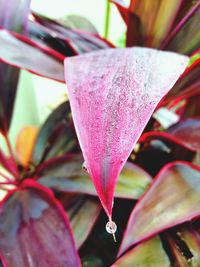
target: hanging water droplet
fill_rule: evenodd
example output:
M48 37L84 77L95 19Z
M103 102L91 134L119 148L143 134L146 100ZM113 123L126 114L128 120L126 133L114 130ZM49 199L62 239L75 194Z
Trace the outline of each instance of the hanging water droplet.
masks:
M112 221L108 221L106 225L106 230L109 234L113 234L117 231L117 227L116 223Z
M88 172L85 160L82 165L82 169L84 172Z

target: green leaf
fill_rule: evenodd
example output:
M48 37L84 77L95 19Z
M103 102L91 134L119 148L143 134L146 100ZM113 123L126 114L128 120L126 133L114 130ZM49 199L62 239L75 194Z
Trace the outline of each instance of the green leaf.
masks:
M73 122L71 118L71 112L69 102L64 102L53 111L47 119L41 128L37 138L35 146L33 150L32 157L32 161L35 165L39 164L42 160L57 156L62 153L70 151L74 147L76 143L76 139L75 134L73 128Z
M100 203L95 199L90 198L82 196L79 196L75 203L68 208L66 210L69 219L75 241L76 247L78 250L87 238L91 231L100 213L101 209Z
M55 190L65 192L69 192L87 194L97 196L97 194L92 182L91 178L83 171L81 166L83 162L80 158L75 161L72 157L72 160L64 162L60 166L58 163L55 167L51 166L50 168L43 172L42 177L37 181L40 183ZM137 166L131 163L126 163L120 175L116 186L115 193L115 197L121 198L132 199L138 199L146 190L151 181L151 177L144 170Z
M116 262L111 266L114 267L132 267L130 266L137 267L170 267L171 265L168 257L164 250L161 242L159 237L155 237L137 246L133 249L131 250L122 257Z
M129 247L147 238L174 226L194 218L200 215L200 208L199 204L200 198L200 168L192 164L184 162L175 162L165 166L158 174L144 196L138 202L134 208L131 215L125 232L119 254L124 253L127 249Z

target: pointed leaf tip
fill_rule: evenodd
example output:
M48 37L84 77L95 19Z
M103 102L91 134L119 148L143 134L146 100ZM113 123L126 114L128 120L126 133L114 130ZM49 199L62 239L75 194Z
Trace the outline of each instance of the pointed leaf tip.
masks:
M188 221L200 215L199 199L200 199L200 167L186 162L177 161L168 164L162 168L150 187L136 205L131 213L118 255L122 255L127 249L137 243L178 224Z
M184 70L188 62L188 58L175 53L158 51L153 49L134 47L135 48L112 49L108 49L90 53L65 60L65 77L68 89L71 108L77 134L86 164L89 173L93 181L102 204L108 216L111 216L112 210L114 189L117 178L128 157L149 119L153 111L160 100L172 87L180 75Z

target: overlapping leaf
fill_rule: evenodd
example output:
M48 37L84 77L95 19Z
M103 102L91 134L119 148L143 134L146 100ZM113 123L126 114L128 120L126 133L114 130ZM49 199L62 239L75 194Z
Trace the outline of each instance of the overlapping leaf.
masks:
M153 0L134 0L130 1L130 6L128 7L121 1L115 0L114 2L117 6L121 14L127 25L127 46L143 46L176 51L177 52L189 54L193 53L199 46L200 42L198 26L198 22L200 6L200 2L191 0L185 1L180 0L176 1L171 0L167 1Z
M130 153L159 101L169 90L174 84L187 65L188 59L183 56L168 52L166 53L151 49L133 48L128 48L124 49L108 49L65 60L65 76L68 87L70 103L75 126L88 171L93 180L94 184L106 213L111 216L112 210L114 190L117 178Z
M52 165L47 168L43 170L42 174L39 175L43 176L37 181L43 185L62 192L79 193L83 194L87 194L96 196L97 193L93 185L90 177L83 171L81 167L83 162L82 158L77 158L73 157L70 159L68 159L60 164L58 162L55 167ZM143 170L137 166L131 163L126 163L119 177L118 181L116 185L115 193L115 197L119 198L134 199L138 199L146 190L151 181L151 176Z
M71 110L68 102L64 102L55 109L50 115L47 119L42 128L41 128L36 140L35 146L33 150L32 158L32 162L36 165L45 159L50 159L51 157L55 157L70 151L76 144L76 140L75 136L73 123L71 117Z
M200 75L199 77L200 69L200 60L199 58L193 62L186 70L176 83L172 89L166 97L162 103L163 104L165 104L169 102L169 101L174 102L180 101L182 99L190 97L190 96L200 94Z
M167 240L169 244L170 249L171 249L174 260L176 262L177 266L183 267L188 266L188 263L190 266L199 267L200 257L199 250L200 252L200 238L199 234L191 225L187 224L178 228L177 227L175 235L173 232L173 234L168 231L167 236Z
M48 48L45 48L30 40L29 38L1 29L0 32L0 41L1 45L0 54L0 60L20 68L26 69L34 73L60 81L64 81L63 66L63 62L64 56L60 54L55 51Z
M139 245L127 253L111 266L114 267L128 267L132 266L147 267L170 267L171 265L168 257L162 246L162 243L159 237L155 237L155 238L149 240Z
M178 123L170 127L167 131L169 133L174 136L180 141L187 144L188 146L197 151L200 151L200 118L189 118L191 119L182 120Z
M119 255L123 253L131 246L153 235L173 226L192 219L200 215L200 209L199 205L200 195L200 169L192 164L181 162L176 163L172 163L163 168L153 182L152 185L141 200L136 205L133 210L128 223L119 252Z
M62 43L62 41L67 42L70 47L75 54L81 54L86 52L90 52L94 50L103 49L113 47L113 45L106 40L102 38L97 34L92 34L82 31L71 30L71 29L64 27L59 23L48 18L40 16L34 13L32 15L32 21L30 21L29 26L30 32L32 37L38 39L45 39L41 41L51 46L52 46L54 41L57 39ZM47 34L47 38L42 38ZM52 47L55 49L57 47Z
M51 192L38 185L32 181L27 180L22 187L9 195L3 202L1 206L0 225L0 250L4 265L11 267L19 267L36 266L47 267L64 266L75 267L80 266L80 260L77 254L69 225L68 220L60 204L56 201Z
M98 216L99 216L101 209L100 203L96 200L95 199L87 198L83 196L79 196L75 203L74 203L66 209L67 213L68 217L69 215L70 224L72 228L73 234L75 241L77 250L78 249L79 249L87 238L90 233L92 228L93 228Z
M19 75L19 70L4 63L0 63L0 129L5 135L8 130L10 125L10 121L11 121L14 102L16 91ZM20 33L26 34L27 30L27 19L29 12L29 8L30 0L21 0L23 1L15 0L9 0L11 1L4 0L0 0L0 27ZM0 40L1 46L1 51L3 44Z

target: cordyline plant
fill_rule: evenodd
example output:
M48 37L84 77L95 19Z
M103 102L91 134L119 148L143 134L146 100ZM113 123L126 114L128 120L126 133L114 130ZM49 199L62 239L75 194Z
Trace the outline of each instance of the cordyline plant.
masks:
M200 38L198 28L200 1L190 1L134 0L127 6L121 1L114 1L127 25L127 44L130 48L116 48L108 41L100 37L93 26L87 21L76 16L55 21L31 12L29 0L0 0L0 130L9 150L9 157L0 148L0 186L5 194L0 207L0 256L2 267L68 267L89 266L93 267L114 266L168 267L173 266L200 266L200 168L199 164L200 138L199 102L200 98L200 67L199 50ZM14 153L8 136L20 68L26 69L36 74L62 82L66 81L70 104L67 100L55 109L38 131L35 127L27 126L20 132Z

